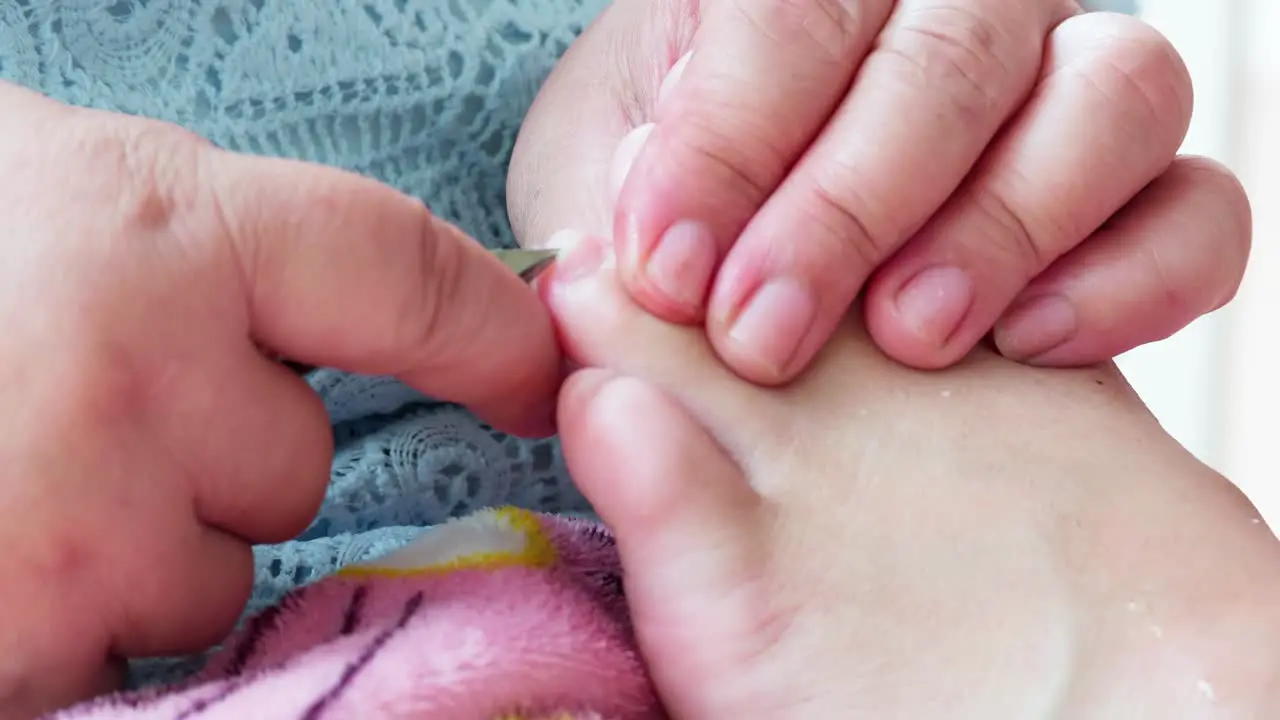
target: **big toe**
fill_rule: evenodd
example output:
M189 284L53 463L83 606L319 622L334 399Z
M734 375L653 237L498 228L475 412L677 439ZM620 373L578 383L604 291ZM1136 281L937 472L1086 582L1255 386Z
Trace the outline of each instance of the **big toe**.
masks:
M706 693L735 671L734 663L759 653L756 617L769 616L754 582L762 562L756 511L762 501L750 487L738 465L679 403L647 382L591 368L571 375L560 397L559 422L566 461L578 485L616 536L624 569L628 604L653 677L670 709L678 717L715 717L729 714L714 706L719 693Z
M686 408L734 457L751 452L760 440L768 436L768 428L756 420L764 414L768 400L767 391L742 380L720 362L701 327L675 325L652 316L631 300L616 275L611 243L596 237L581 237L563 251L555 266L540 279L540 290L555 319L564 349L572 361L589 368L600 368L649 382Z

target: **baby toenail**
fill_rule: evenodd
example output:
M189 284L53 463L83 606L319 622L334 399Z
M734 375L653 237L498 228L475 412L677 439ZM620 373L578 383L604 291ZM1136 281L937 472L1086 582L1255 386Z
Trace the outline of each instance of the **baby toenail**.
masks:
M554 234L548 244L549 248L558 249L560 252L551 271L551 282L556 285L571 283L593 275L606 265L612 254L612 249L607 241L598 237L591 237L575 231L561 231Z

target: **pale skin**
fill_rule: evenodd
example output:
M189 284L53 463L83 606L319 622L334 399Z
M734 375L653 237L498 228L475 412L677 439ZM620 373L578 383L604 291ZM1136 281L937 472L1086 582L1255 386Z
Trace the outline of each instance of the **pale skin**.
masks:
M950 370L930 373L906 369L879 352L856 316L844 321L808 373L786 389L764 389L743 381L721 363L703 333L654 319L625 296L606 240L580 240L542 285L570 357L585 367L570 378L560 398L560 424L569 467L601 515L618 533L627 591L643 650L671 715L683 719L860 717L913 720L973 718L1205 719L1270 717L1280 708L1280 545L1234 486L1191 456L1162 429L1110 363L1078 370L1043 370L1015 364L983 346Z
M562 363L549 315L528 288L460 232L413 200L378 183L315 165L231 155L172 125L68 107L0 83L0 328L0 391L6 410L0 430L0 539L7 551L0 563L0 715L22 719L115 686L121 657L194 651L220 639L240 611L251 584L250 544L288 539L309 522L325 488L332 441L323 408L301 380L268 359L277 353L304 363L395 375L432 396L459 401L502 429L522 435L550 434ZM512 215L521 238L539 243L557 228L648 228L618 235L627 287L651 312L674 315L639 273L649 244L670 220L716 213L716 280L675 274L679 292L708 293L672 318L705 329L712 349L740 376L773 385L800 375L877 266L882 278L902 277L942 256L1001 272L982 281L981 307L954 341L938 344L892 313L893 281L872 280L866 305L873 338L895 358L926 367L951 365L1017 300L1038 292L1068 296L1081 322L1072 355L1023 358L1054 365L1098 359L1172 331L1231 297L1248 253L1248 208L1234 179L1217 165L1174 158L1190 109L1185 71L1164 40L1129 20L1075 20L1070 3L980 0L807 2L725 1L700 5L621 0L577 43L531 114L512 167ZM1083 88L1095 83L1115 101L1071 154L1083 162L1043 166L1071 189L1094 189L1062 205L1059 186L1032 181L1011 206L1056 232L1005 233L968 200L961 178L983 157L997 176L1016 176L1076 118L1048 112L1074 100L1052 72L1034 80L1042 56L1056 59ZM770 365L753 354L767 349L726 346L724 291L744 270L787 273L812 288L822 315L791 362ZM869 188L838 172L829 204L807 184L832 158L873 168L884 232L817 239L830 220L814 208L844 212ZM893 71L851 87L852 73L880 56L957 59L979 30L1011 41L956 71L904 85ZM976 78L993 91L990 111L971 124L932 112L971 93ZM1014 139L994 133L1002 118L1032 106ZM757 139L796 129L776 153L763 152ZM759 72L809 78L798 84L767 82ZM837 41L815 53L807 28ZM652 141L640 149L635 130L653 120ZM1149 120L1136 144L1127 142L1136 120ZM1014 355L1008 332L996 329L1002 351ZM780 26L768 16L785 4L791 13ZM621 67L631 74L601 78L590 73ZM760 34L770 26L789 30L775 39ZM786 174L801 154L817 159ZM840 115L840 133L819 133ZM676 62L692 46L702 59ZM742 173L765 181L734 184Z
M1135 18L1103 13L1084 14L1069 0L616 0L574 45L546 84L524 125L509 175L510 212L518 237L538 246L562 228L610 237L618 250L620 275L634 300L661 318L704 327L719 357L743 377L765 385L785 383L804 370L860 292L870 336L890 356L914 367L937 368L956 362L990 332L1003 355L1036 365L1071 366L1098 362L1164 337L1232 298L1249 251L1249 214L1243 191L1230 172L1216 163L1177 154L1190 120L1193 92L1185 66L1167 39ZM1211 213L1188 198L1213 198Z
M0 717L22 720L116 686L123 657L197 652L221 639L244 608L253 579L250 544L288 540L310 524L328 483L333 437L322 403L301 378L261 353L262 346L302 362L397 375L428 394L456 399L511 433L550 434L561 361L549 318L531 290L479 245L429 213L420 202L366 179L316 166L224 153L179 128L138 119L70 108L0 82L0 327L5 328L0 363L0 546Z

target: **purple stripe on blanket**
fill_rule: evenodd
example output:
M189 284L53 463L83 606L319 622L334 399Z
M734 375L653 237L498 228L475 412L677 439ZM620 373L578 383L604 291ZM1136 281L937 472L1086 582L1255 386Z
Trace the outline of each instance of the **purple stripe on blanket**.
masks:
M486 511L425 531L419 539L384 558L352 567L295 592L247 622L197 677L180 685L103 698L51 716L59 720L241 720L287 718L304 720L418 718L437 720L656 720L664 718L635 647L626 612L613 537L593 523L505 508Z

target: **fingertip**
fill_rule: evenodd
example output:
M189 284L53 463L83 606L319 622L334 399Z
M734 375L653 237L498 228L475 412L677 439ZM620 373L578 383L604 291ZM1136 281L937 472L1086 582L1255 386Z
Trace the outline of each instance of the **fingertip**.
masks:
M1247 264L1251 230L1248 197L1233 174L1219 165L1196 158L1178 158L1166 172L1150 184L1098 232L1035 279L996 324L995 341L1002 354L1028 364L1073 367L1105 361L1137 347L1169 337L1199 317L1220 307L1235 293Z
M893 360L913 368L923 370L937 370L946 368L961 361L978 342L956 333L940 344L930 335L920 332L918 324L904 317L898 299L900 284L895 274L882 272L873 277L867 288L863 312L868 333L881 351ZM966 317L965 323L975 322L972 317Z
M672 298L670 294L656 286L652 279L633 267L619 267L620 281L633 301L650 314L666 322L682 325L695 325L705 316L701 306L690 306Z
M491 389L466 404L469 410L497 430L513 436L532 439L548 437L556 433L557 396L565 375L564 369L565 357L548 313L547 319L549 343L537 347L548 350L523 358L517 356L512 362L509 374L492 382Z
M707 325L707 334L719 358L740 377L755 384L770 387L785 385L805 372L829 338L848 307L841 288L826 287L801 268L779 273L767 273L761 260L760 244L735 247L716 280Z
M1073 302L1063 294L1047 293L1017 301L1011 307L997 322L993 331L993 338L998 351L1008 359L1035 365L1060 366L1065 359L1074 357L1087 346L1080 334L1078 313Z
M997 349L1006 358L1028 365L1040 367L1075 368L1108 361L1139 346L1167 338L1190 322L1184 311L1176 307L1147 304L1126 307L1117 305L1113 312L1090 312L1089 298L1068 298L1061 295L1049 294L1015 302L1008 313L997 322L992 335Z
M645 253L633 247L629 252L619 253L619 275L623 285L634 302L656 317L671 323L686 325L699 323L705 318L707 298L719 260L718 242L708 227L696 221L677 221L665 230Z
M1012 355L1001 349L997 340L997 350L1006 358L1029 366L1049 368L1080 368L1108 361L1134 348L1123 346L1115 346L1115 351L1109 351L1106 346L1094 339L1082 338L1040 355L1020 359L1016 354Z
M667 322L688 325L701 323L706 315L707 296L725 250L730 247L759 202L746 199L742 191L732 185L735 178L722 178L688 158L691 149L680 140L681 126L639 127L633 133L641 134L644 148L620 147L618 163L632 161L624 180L619 180L613 227L619 279L632 300L651 314Z
M821 347L811 350L806 343L797 348L790 347L787 341L775 337L747 340L734 336L734 329L718 324L711 324L708 328L708 337L719 359L738 377L761 387L774 388L784 386L794 381L808 369ZM786 355L787 360L776 362L770 358Z

